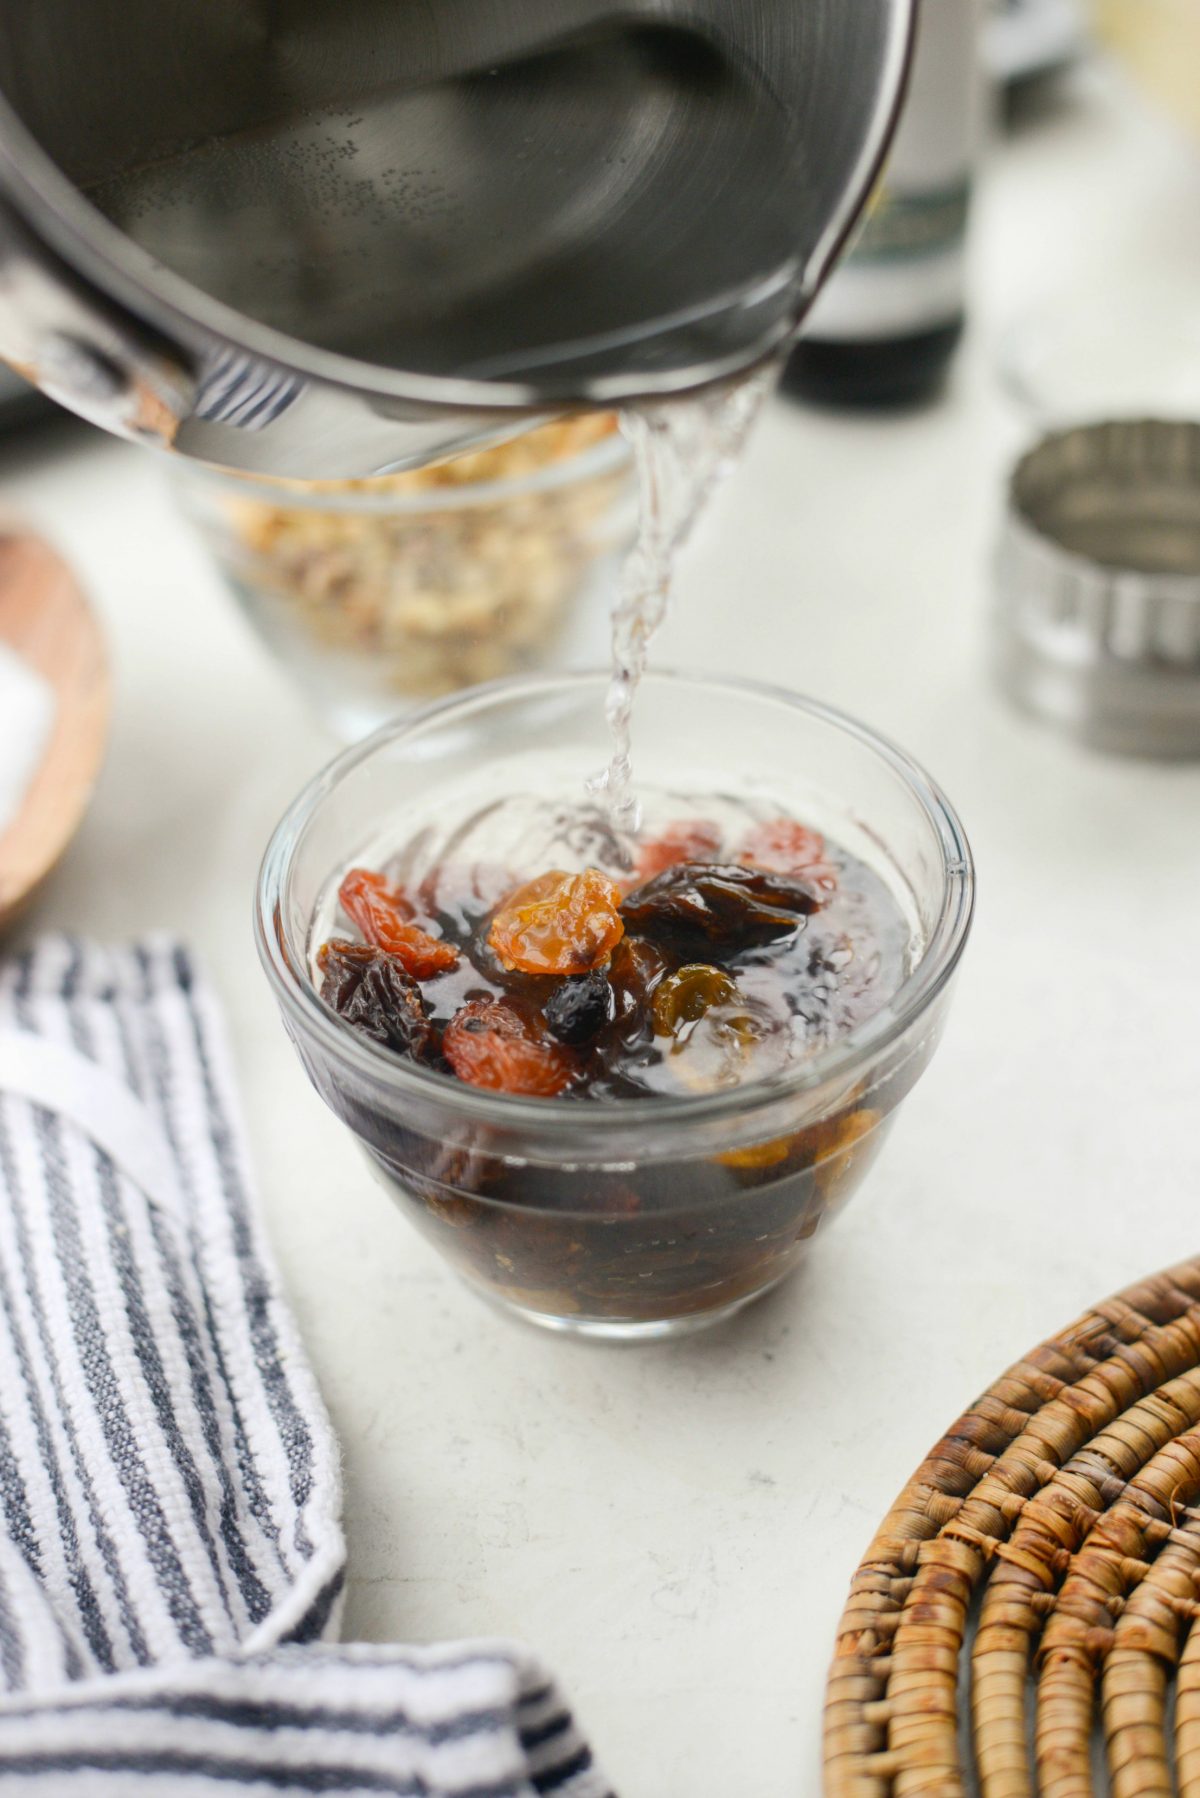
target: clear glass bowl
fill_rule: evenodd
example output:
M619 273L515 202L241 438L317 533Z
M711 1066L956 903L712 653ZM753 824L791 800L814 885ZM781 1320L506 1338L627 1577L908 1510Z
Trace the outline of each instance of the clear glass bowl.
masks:
M315 484L266 481L182 461L174 471L178 495L253 627L338 736L353 742L387 720L446 694L519 672L593 665L606 652L611 604L622 559L633 543L637 501L628 447L606 418L557 422L439 468L367 482Z
M279 826L264 857L257 902L257 943L287 1026L318 1092L351 1129L389 1191L472 1287L532 1321L556 1329L616 1339L665 1336L723 1318L791 1273L819 1228L854 1192L938 1040L973 908L970 848L952 808L913 762L858 724L819 705L762 685L654 674L639 693L635 741L636 776L650 788L762 799L824 831L880 874L909 923L913 946L911 969L890 1003L829 1047L773 1078L703 1095L592 1102L522 1098L481 1091L393 1056L353 1031L319 998L309 972L315 922L342 871L428 824L522 792L572 800L607 755L603 675L502 681L385 729L339 758L304 791Z

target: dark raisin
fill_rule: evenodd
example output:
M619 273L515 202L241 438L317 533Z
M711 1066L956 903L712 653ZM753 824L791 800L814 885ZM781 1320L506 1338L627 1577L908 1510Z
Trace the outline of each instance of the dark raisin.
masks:
M628 935L615 950L609 970L610 981L616 993L618 1016L625 1018L636 1014L648 1016L652 997L658 984L670 970L671 964L660 949L651 943Z
M704 942L733 952L780 939L801 929L803 919L820 909L821 899L810 883L791 877L736 865L692 863L672 867L631 893L621 905L621 915L629 930L677 943Z
M342 939L333 939L322 946L318 955L318 964L322 973L321 996L340 1015L357 991L368 969L381 953L369 944Z
M563 980L545 1002L544 1015L551 1032L562 1042L571 1045L579 1045L590 1041L614 1018L616 1011L616 995L604 970L597 969L587 974Z
M318 956L322 974L322 997L350 1026L377 1043L416 1060L432 1059L436 1051L436 1034L417 983L406 971L398 956L368 945L336 940L325 945Z

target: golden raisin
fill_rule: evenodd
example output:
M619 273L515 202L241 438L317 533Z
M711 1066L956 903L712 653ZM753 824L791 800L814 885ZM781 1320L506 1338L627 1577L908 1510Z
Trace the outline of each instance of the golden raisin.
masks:
M353 869L345 877L339 890L339 901L343 910L368 943L396 956L404 970L415 979L426 979L456 966L459 954L452 945L438 940L412 921L413 909L402 891L391 887L384 875L364 869Z
M786 1137L744 1148L725 1152L714 1158L721 1164L735 1169L757 1171L779 1166L789 1158L793 1144L793 1138Z
M721 969L703 964L688 964L662 981L655 992L652 1011L655 1035L672 1037L670 1055L683 1084L700 1093L741 1083L762 1036L763 1021L754 1015L735 981Z
M586 973L607 960L625 933L619 911L622 895L614 882L595 868L575 874L552 870L522 887L506 900L494 917L487 941L506 970L542 975L574 975Z
M478 1000L464 1005L445 1028L442 1045L444 1057L460 1080L483 1089L525 1096L552 1097L561 1093L570 1081L575 1063L562 1047L536 1039L525 1021L501 1001Z
M678 1038L685 1025L697 1022L714 1006L735 1003L739 997L739 990L734 980L725 972L715 967L702 964L688 964L663 980L654 992L653 1009L655 1035Z
M881 1139L873 1135L883 1118L878 1111L865 1107L828 1122L820 1128L817 1139L817 1152L814 1159L817 1169L817 1182L823 1198L828 1202L837 1197L850 1182L852 1177L861 1172L865 1158L872 1156Z

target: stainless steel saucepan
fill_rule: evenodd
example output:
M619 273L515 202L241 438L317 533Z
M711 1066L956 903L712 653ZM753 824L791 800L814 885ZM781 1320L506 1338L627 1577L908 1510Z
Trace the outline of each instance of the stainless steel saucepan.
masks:
M900 104L914 0L391 0L0 0L0 353L61 402L106 428L238 469L305 478L362 475L411 464L565 405L601 405L697 387L753 365L792 335L869 193Z

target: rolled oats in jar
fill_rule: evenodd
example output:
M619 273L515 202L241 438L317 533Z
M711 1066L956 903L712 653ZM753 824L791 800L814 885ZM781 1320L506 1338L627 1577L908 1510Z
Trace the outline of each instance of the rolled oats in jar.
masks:
M320 483L262 483L202 470L185 478L185 498L254 625L345 735L356 735L407 702L425 700L508 674L603 656L607 633L607 606L620 557L631 543L634 504L628 456L612 414L588 414L561 420L435 466L377 479Z

